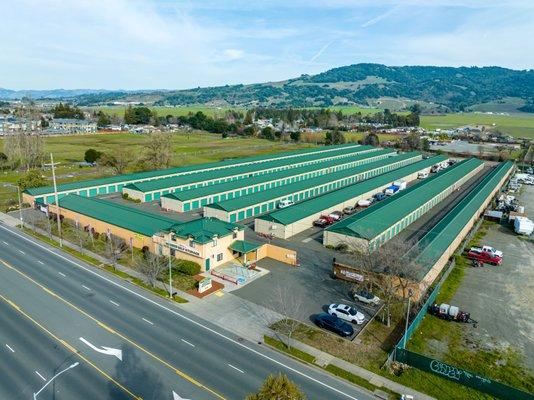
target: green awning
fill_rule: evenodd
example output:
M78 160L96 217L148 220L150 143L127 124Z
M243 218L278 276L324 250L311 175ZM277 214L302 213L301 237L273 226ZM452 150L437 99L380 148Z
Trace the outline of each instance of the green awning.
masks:
M236 251L242 253L248 253L257 249L263 245L262 243L257 243L249 242L241 240L235 240L229 247L230 250Z

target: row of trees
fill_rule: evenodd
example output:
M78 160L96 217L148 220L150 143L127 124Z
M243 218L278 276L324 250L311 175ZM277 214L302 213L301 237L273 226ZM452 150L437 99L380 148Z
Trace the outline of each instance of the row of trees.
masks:
M70 118L79 119L83 120L85 117L83 111L77 107L70 104L66 103L65 104L60 102L60 103L53 107L52 111L54 118Z

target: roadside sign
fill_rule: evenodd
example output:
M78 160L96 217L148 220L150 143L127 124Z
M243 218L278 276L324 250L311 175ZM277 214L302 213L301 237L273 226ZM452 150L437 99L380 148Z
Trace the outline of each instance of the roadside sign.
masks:
M198 282L198 292L201 293L202 293L212 288L212 281L211 277L205 277L205 278Z

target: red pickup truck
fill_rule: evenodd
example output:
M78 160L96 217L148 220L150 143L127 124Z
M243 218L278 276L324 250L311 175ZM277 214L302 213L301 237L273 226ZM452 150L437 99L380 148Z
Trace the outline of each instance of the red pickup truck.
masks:
M467 255L468 259L474 259L484 263L495 265L500 265L502 262L502 256L490 251L485 250L480 248L471 248Z

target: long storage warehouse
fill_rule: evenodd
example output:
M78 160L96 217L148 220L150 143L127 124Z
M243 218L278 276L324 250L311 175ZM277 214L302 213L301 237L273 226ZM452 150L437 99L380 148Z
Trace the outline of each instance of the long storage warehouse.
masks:
M291 158L292 157L303 157L315 154L323 154L361 147L360 145L352 143L350 144L319 147L279 153L227 160L217 162L194 165L151 171L129 174L62 184L57 186L58 196L62 197L67 194L71 193L89 197L117 192L120 192L126 184L194 173L204 171L217 170L234 167L241 164L241 166ZM53 186L46 186L44 187L32 188L28 189L23 193L24 201L34 205L35 201L49 204L55 201L54 196L54 190Z
M402 179L409 181L416 179L419 172L429 171L432 166L448 159L443 156L439 155L404 166L379 175L350 186L342 188L284 209L275 211L255 219L255 231L260 233L271 234L282 239L286 239L307 229L312 227L314 221L323 214L342 209L348 206L354 206L359 200L368 198L389 186L392 182Z
M355 148L341 149L332 152L306 155L306 156L291 157L262 163L243 165L227 168L223 170L213 170L137 183L129 184L124 187L123 192L131 198L146 202L154 200L159 200L162 196L171 192L186 190L233 180L237 180L249 177L258 176L272 172L292 169L301 166L308 166L334 160L351 158L356 155L360 155L365 153L378 151L378 148L370 146L360 146Z
M417 152L411 152L352 168L290 184L259 192L238 198L211 204L204 207L204 215L221 219L225 221L235 222L259 215L277 208L279 202L283 200L289 200L295 203L354 183L399 167L419 161L423 157Z
M185 212L197 209L208 204L235 198L280 186L331 173L369 163L395 155L396 151L389 149L384 149L371 152L364 152L357 155L336 160L329 160L316 164L303 166L241 179L166 194L161 197L161 205L163 209L179 212Z
M431 177L421 181L411 187L333 225L324 231L323 244L333 246L344 244L354 249L369 250L373 251L405 229L467 181L483 169L484 163L477 159L473 158L458 163L451 167L446 169Z
M424 288L436 279L450 258L467 235L477 220L505 182L512 172L514 167L512 162L503 162L487 174L480 183L450 211L423 237L405 257L416 258L416 263L422 267L419 275Z

